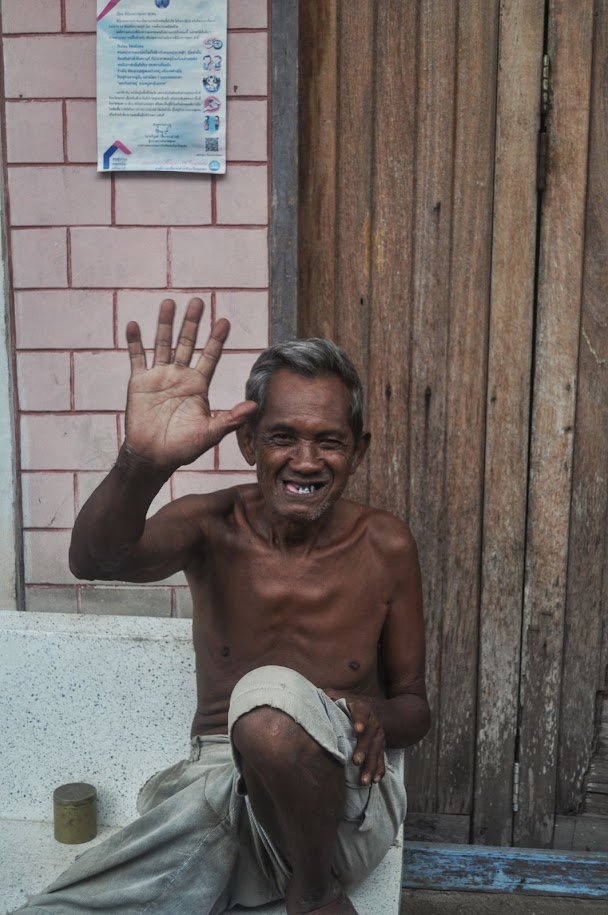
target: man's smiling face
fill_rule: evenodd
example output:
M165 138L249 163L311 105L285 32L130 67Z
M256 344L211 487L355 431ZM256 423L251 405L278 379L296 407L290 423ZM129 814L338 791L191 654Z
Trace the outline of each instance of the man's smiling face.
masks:
M274 515L300 523L314 521L327 512L343 493L350 475L356 469L366 450L368 440L364 435L356 444L350 424L350 402L347 388L337 375L331 374L310 378L288 370L281 370L273 375L268 385L263 413L256 422L255 431L250 441L250 454L244 454L248 460L253 457L257 464L258 481L267 504Z

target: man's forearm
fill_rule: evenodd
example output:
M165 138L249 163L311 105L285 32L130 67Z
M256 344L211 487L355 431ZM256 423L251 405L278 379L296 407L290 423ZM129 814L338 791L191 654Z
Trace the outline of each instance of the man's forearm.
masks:
M171 474L169 470L160 470L135 456L123 445L121 449L115 466L81 509L74 526L69 555L70 569L77 578L113 580L126 561L143 534L147 512L152 501Z
M430 726L430 710L427 700L415 694L403 694L392 698L383 700L378 700L376 704L376 711L385 733L387 747L398 748L403 748L413 745L422 739L428 731Z

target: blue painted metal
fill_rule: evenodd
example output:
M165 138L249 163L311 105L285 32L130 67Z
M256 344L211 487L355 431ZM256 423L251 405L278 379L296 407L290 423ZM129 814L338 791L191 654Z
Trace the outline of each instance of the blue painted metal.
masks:
M408 888L463 891L545 894L608 900L608 853L455 845L436 843L404 843L402 886Z

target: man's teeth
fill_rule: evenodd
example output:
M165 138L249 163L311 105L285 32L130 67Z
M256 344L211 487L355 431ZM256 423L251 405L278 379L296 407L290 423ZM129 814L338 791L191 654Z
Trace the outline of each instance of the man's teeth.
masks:
M313 483L305 485L301 485L292 483L288 485L288 490L299 495L308 495L313 494L316 490L320 488L322 484L318 483L318 484Z

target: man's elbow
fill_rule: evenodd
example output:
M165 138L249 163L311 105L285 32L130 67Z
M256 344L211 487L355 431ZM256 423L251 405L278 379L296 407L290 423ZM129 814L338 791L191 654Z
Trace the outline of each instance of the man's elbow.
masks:
M429 733L432 722L431 710L427 700L426 695L410 694L408 719L410 732L410 745L418 743Z
M69 551L68 558L68 562L71 573L78 579L91 581L98 580L116 580L116 569L111 569L105 564L94 558L90 553L86 553L80 546L72 542Z
M420 727L421 731L419 740L421 740L429 733L432 722L432 717L430 707L426 698L421 700L422 704L421 718Z

